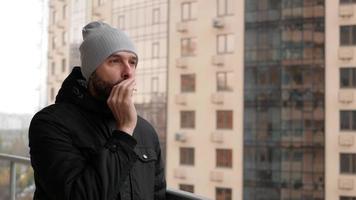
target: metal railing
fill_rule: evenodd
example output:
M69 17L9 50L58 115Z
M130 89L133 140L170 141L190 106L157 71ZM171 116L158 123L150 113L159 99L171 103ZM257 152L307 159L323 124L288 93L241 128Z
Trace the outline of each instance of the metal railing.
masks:
M173 189L171 188L167 188L166 199L169 200L211 200L205 197L194 194L180 190Z
M26 157L18 156L13 155L5 154L0 153L0 160L5 160L10 162L10 188L9 186L10 194L10 200L15 200L16 198L16 164L30 165L30 159Z
M10 161L10 188L9 186L10 194L10 200L15 200L16 198L16 164L30 165L30 158L26 157L12 155L8 154L4 154L0 153L0 160ZM167 188L167 192L166 197L167 200L208 200L208 198L200 196L187 192L170 188Z

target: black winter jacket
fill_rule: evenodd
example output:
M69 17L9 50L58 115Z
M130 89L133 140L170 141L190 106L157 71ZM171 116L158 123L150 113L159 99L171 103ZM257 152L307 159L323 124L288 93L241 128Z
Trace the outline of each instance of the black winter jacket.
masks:
M63 83L61 88L56 98L56 103L41 110L32 119L29 130L29 142L31 162L33 168L36 188L34 199L39 200L115 200L119 199L126 200L130 199L141 200L165 199L166 185L160 147L157 135L152 126L142 118L138 117L137 125L132 136L128 134L115 129L115 120L105 102L101 102L96 100L88 94L85 81L79 67L75 67Z

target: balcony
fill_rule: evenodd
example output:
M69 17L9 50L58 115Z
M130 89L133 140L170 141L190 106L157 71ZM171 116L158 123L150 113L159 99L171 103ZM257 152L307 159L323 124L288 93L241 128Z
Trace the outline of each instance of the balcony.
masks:
M349 104L353 102L353 91L349 90L343 90L339 91L338 95L338 99L340 103L347 104Z
M9 188L10 194L10 200L14 200L17 198L16 191L16 167L19 163L19 165L23 165L30 166L30 159L26 157L17 156L13 155L5 154L0 153L0 160L4 161L8 161L10 164L10 184ZM167 188L166 199L169 200L208 200L208 198L200 196L190 193L170 188Z
M188 24L185 22L180 22L176 23L176 30L181 33L185 33L188 32Z
M343 61L349 61L353 59L354 55L354 51L353 47L340 47L338 53L339 59Z
M225 65L225 60L224 56L220 55L216 55L212 56L211 60L212 64L216 66L221 67Z
M348 5L340 5L339 10L339 16L342 18L351 18L353 16L354 12L353 7Z

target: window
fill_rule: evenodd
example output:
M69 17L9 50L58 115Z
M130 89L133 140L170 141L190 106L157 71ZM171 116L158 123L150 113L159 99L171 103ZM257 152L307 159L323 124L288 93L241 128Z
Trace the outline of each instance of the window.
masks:
M180 127L183 128L195 128L195 111L181 111L180 114Z
M341 46L356 45L356 25L351 25L353 26L341 26L340 29L340 44Z
M233 127L233 111L229 110L218 110L216 113L216 123L217 129L232 129Z
M154 8L152 11L152 24L158 24L160 19L160 9L158 8Z
M56 89L52 88L51 87L50 94L51 101L54 101L55 95L55 91L54 90Z
M340 130L345 131L351 131L349 130L355 131L356 129L356 111L348 111L342 110L344 111L340 111Z
M192 193L194 193L194 185L186 184L179 184L179 188L180 190Z
M62 10L62 18L65 19L67 14L67 5L63 5Z
M234 49L234 34L219 34L221 35L217 35L217 52L218 54L233 53Z
M153 42L152 45L152 58L159 58L159 42Z
M181 21L186 21L195 20L196 18L196 2L185 2L181 4Z
M218 72L216 73L217 83L217 91L233 91L233 73L231 72Z
M188 56L194 56L196 51L196 38L185 38L181 39L181 56L185 57Z
M194 148L189 148L183 147L181 148L180 149L180 164L183 165L194 165Z
M341 153L340 156L340 173L343 174L356 174L356 154L346 153Z
M159 82L158 77L152 77L151 80L151 91L155 93L158 92L159 84Z
M232 2L234 1L232 0L217 0L217 15L220 16L232 15L233 13L232 9L233 7Z
M232 168L232 150L230 149L216 149L216 167L221 167Z
M340 200L356 200L356 197L342 196L341 195Z
M52 23L55 24L56 20L56 11L52 11Z
M340 4L355 4L356 2L356 0L340 0Z
M55 75L55 62L52 62L51 67L51 74L54 75Z
M232 189L228 188L218 188L220 187L216 188L216 200L232 200Z
M56 48L57 38L53 36L52 39L52 49L55 49Z
M125 28L125 16L124 15L120 15L119 17L118 15L118 28L123 29Z
M105 0L98 0L98 6L102 5L103 4Z
M195 74L184 74L182 75L181 76L181 92L195 92Z
M355 88L356 86L356 68L341 68L340 71L340 87L343 88Z
M67 33L68 32L64 31L62 33L62 44L63 46L66 45L67 41Z
M66 60L64 57L62 60L62 64L61 62L62 66L62 72L64 73L66 70Z

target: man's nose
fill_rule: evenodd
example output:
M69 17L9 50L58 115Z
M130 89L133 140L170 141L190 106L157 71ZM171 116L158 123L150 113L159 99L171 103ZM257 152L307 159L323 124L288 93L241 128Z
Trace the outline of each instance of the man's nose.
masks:
M133 73L133 69L128 62L125 62L123 67L122 76L123 79L127 79L132 77Z

